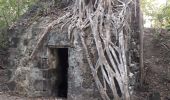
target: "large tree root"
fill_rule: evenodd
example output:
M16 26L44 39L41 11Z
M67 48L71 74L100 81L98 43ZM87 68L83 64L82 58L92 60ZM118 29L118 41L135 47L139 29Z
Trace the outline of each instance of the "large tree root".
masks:
M63 17L68 19L70 19L68 30L68 35L70 38L75 36L76 35L72 34L73 29L76 29L80 31L79 34L82 43L85 50L86 56L92 72L93 77L100 92L101 96L104 100L110 100L114 98L116 100L128 100L130 99L128 89L128 83L127 66L125 52L125 36L129 34L129 30L126 30L126 34L125 35L124 29L129 29L127 18L129 17L128 11L128 7L131 1L132 0L76 0L75 3L74 7L69 17ZM98 54L98 59L96 63L97 64L92 64L92 61L90 60L89 51L85 42L84 34L92 34L93 37L95 42L96 47ZM47 33L59 20L55 21L48 26L45 30L37 44L37 45L33 52L31 56L33 56L35 53L41 42L46 35ZM91 33L87 33L85 32L86 28L90 28L91 29ZM102 82L98 75L99 71L100 70L101 70L102 78ZM110 93L108 93L108 90L110 90ZM112 38L115 37L114 39ZM92 66L95 65L97 66ZM111 93L112 95L109 94Z

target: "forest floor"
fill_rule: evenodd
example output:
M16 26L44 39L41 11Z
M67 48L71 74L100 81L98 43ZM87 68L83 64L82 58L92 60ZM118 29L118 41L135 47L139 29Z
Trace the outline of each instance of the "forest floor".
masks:
M151 29L145 29L144 34L144 82L143 87L136 92L137 96L137 98L133 100L170 100L170 33L169 33L164 30L162 30L162 32Z

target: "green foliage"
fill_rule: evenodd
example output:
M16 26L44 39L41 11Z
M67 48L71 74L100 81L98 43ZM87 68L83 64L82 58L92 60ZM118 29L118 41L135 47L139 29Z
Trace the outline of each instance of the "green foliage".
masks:
M154 0L141 0L141 7L144 14L144 15L151 16L155 16L155 15L157 11L158 10L154 10L158 8L156 7L155 4Z
M170 26L169 28L170 24L170 0L167 0L166 3L167 4L163 4L158 6L158 3L156 3L156 0L141 0L141 7L145 17L146 17L146 16L151 18L152 20L152 26L156 28L165 28L170 29Z
M8 26L18 18L24 13L26 12L26 11L29 7L29 6L33 4L36 0L0 0L0 27L1 29Z

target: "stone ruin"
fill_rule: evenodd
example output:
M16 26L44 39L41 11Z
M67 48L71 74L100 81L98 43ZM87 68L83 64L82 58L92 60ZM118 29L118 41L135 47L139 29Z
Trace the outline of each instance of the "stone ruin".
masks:
M37 44L38 39L40 38L45 27L47 27L49 23L53 21L54 17L47 14L42 16L40 12L44 4L49 4L46 2L42 2L37 5L33 6L20 20L15 23L15 25L10 28L8 33L9 37L10 47L8 51L9 53L7 68L8 72L7 77L8 75L8 83L3 86L7 88L7 90L18 94L27 96L32 97L50 97L65 98L69 100L101 100L100 94L97 88L90 70L81 42L77 42L73 44L68 38L67 33L67 26L62 31L60 24L54 26L48 33L43 42L43 43L36 53L34 58L30 60L30 56L34 48ZM130 23L136 23L135 28L132 24L132 36L130 40L130 47L133 47L134 50L127 48L127 54L132 54L128 56L128 60L129 72L135 73L132 67L135 67L139 72L139 58L140 60L139 53L139 32L137 28L139 28L138 24L139 24L137 20L134 20ZM97 55L95 50L94 43L92 36L86 36L87 43L91 52L89 52L93 55L91 58L95 63ZM137 8L132 3L132 18L136 18L133 11ZM130 83L130 89L135 88L135 82ZM138 74L134 74L132 80L134 81ZM78 36L76 41L81 41ZM41 15L41 17L37 17L37 13ZM138 60L132 60L136 58ZM135 42L137 44L132 44Z

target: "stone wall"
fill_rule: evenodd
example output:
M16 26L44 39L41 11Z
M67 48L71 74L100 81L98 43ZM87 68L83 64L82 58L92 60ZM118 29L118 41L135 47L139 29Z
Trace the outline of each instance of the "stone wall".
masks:
M43 5L47 3L40 3L39 6L33 6L31 10L20 19L15 25L10 28L9 33L9 37L10 47L8 51L9 52L8 63L5 68L7 68L4 73L6 74L7 84L2 85L2 87L5 87L5 90L22 95L33 97L45 96L46 97L53 96L53 87L56 80L56 69L50 65L51 58L50 60L49 55L49 49L68 48L68 61L69 65L68 70L68 91L67 100L100 100L101 98L93 78L86 58L84 49L81 43L80 38L76 35L77 36L73 42L68 39L67 32L67 25L62 32L60 23L54 27L48 34L43 41L42 45L38 49L33 59L30 59L30 56L36 46L38 41L41 36L43 31L48 25L50 23L56 19L59 15L53 17L47 14L46 12L44 16L42 9L44 9ZM93 63L96 62L97 54L92 36L86 35L86 43L90 54L92 59L91 59ZM135 62L133 58L132 59L133 63L138 64L138 60ZM74 34L78 34L78 31L73 31ZM131 61L128 62L130 67ZM137 48L137 46L135 43L135 48ZM132 42L137 42L136 41L130 41ZM128 47L127 53L129 49ZM136 56L130 55L134 57ZM133 29L136 32L137 31ZM62 11L57 11L60 12ZM86 30L89 31L91 30Z
M68 48L68 60L69 64L68 71L68 93L67 100L99 100L101 99L92 76L91 71L88 65L85 54L84 55L84 50L80 41L79 37L76 38L78 42L74 42L74 47L67 37L67 28L62 31L60 29L61 25L57 25L50 31L40 47L38 49L33 59L30 59L30 56L38 41L42 34L42 33L49 23L51 23L54 19L49 16L44 16L46 17L41 17L36 20L32 22L25 29L25 26L23 30L18 26L11 29L9 41L10 41L11 45L9 49L9 56L8 60L9 62L7 66L11 73L9 76L10 79L8 83L9 90L13 92L13 93L17 93L21 95L25 95L31 97L35 97L44 96L46 97L53 96L53 87L56 80L56 72L55 68L51 67L49 63L50 63L49 55L48 54L48 50L51 48L55 49L60 48ZM89 48L93 48L93 44L91 36L88 36L87 40ZM22 18L21 22L27 19ZM91 50L93 54L95 53L94 50ZM79 33L74 33L77 34ZM94 58L95 61L95 57Z

